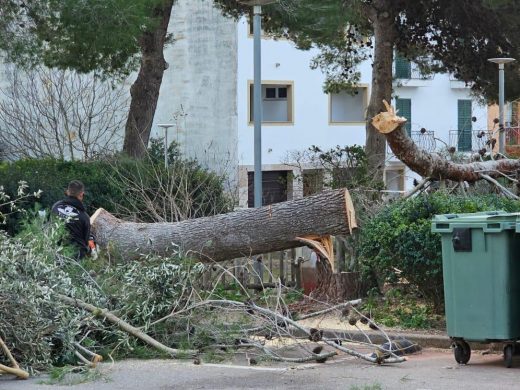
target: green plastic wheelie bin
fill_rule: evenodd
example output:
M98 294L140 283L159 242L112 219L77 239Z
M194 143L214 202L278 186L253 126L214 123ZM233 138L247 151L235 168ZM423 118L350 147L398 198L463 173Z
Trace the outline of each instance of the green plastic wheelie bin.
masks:
M465 364L469 361L472 352L467 341L486 342L504 342L504 359L506 367L511 367L516 345L516 341L520 339L520 233L520 214L497 211L469 214L452 214L435 216L432 222L432 231L442 234L442 255L446 320L448 337L452 338L455 358L458 363Z

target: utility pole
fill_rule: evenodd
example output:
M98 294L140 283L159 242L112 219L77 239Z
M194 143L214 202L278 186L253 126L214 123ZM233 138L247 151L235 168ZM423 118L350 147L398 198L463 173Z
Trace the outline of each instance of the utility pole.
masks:
M513 58L492 58L487 61L498 64L499 72L499 153L503 155L505 154L505 134L504 111L504 98L505 94L504 79L504 64L509 63L516 60Z

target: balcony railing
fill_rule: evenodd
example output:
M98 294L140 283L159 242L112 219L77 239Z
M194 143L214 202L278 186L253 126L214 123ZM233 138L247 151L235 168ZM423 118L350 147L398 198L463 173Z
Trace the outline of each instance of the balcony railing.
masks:
M497 134L492 130L450 130L449 135L449 146L454 147L456 151L463 152L478 152L492 147L496 142Z
M520 158L520 127L505 127L505 151L508 156L516 158Z

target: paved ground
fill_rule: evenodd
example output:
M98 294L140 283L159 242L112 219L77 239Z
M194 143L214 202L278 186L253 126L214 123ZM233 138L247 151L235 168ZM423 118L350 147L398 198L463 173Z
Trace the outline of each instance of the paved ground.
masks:
M197 365L187 362L161 360L143 361L129 360L111 364L103 364L101 368L102 376L98 381L72 386L52 386L41 384L43 378L33 378L27 381L14 380L0 376L0 390L41 390L70 388L80 390L132 390L209 389L337 389L354 390L358 386L359 390L371 389L369 385L379 385L381 389L412 389L416 390L435 389L520 389L520 359L515 360L514 368L506 369L503 365L502 356L497 354L484 355L479 352L474 352L469 365L460 366L455 363L452 352L448 350L426 349L420 354L409 356L407 362L395 365L377 366L353 358L342 356L324 364L288 365L272 364L268 366L238 366L218 364L207 364Z

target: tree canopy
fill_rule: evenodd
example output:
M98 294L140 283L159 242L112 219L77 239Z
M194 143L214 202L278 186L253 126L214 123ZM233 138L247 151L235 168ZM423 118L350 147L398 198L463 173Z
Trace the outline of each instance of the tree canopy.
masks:
M159 22L159 18L154 14L154 8L162 4L163 0L4 0L0 8L0 47L4 52L7 60L25 66L39 64L62 69L72 69L84 73L95 71L102 74L125 76L138 66L137 54L140 50L139 41L144 32L153 30Z
M131 101L125 131L123 151L133 157L142 158L146 152L163 75L167 65L163 55L164 46L168 41L167 29L174 0L4 0L0 8L0 48L4 53L6 60L26 67L42 64L52 68L69 69L84 73L92 72L103 75L123 78L139 68L138 76L131 90Z
M385 1L379 0L282 0L277 3L263 7L263 28L270 33L290 39L301 49L308 49L314 46L322 50L314 62L314 66L321 66L328 76L326 89L348 86L357 80L356 66L361 61L372 57L373 41L367 41L366 37L373 37L378 15L387 14L393 21L386 37L401 56L413 61L417 61L424 71L449 72L459 79L471 83L474 91L492 100L497 98L497 65L487 62L488 58L509 56L518 58L519 62L509 66L511 70L507 75L507 90L509 98L518 98L520 94L519 72L520 66L520 32L515 21L520 15L520 0L430 0L426 1L410 0ZM251 8L240 4L235 0L216 0L217 4L226 14L236 17L250 13Z

